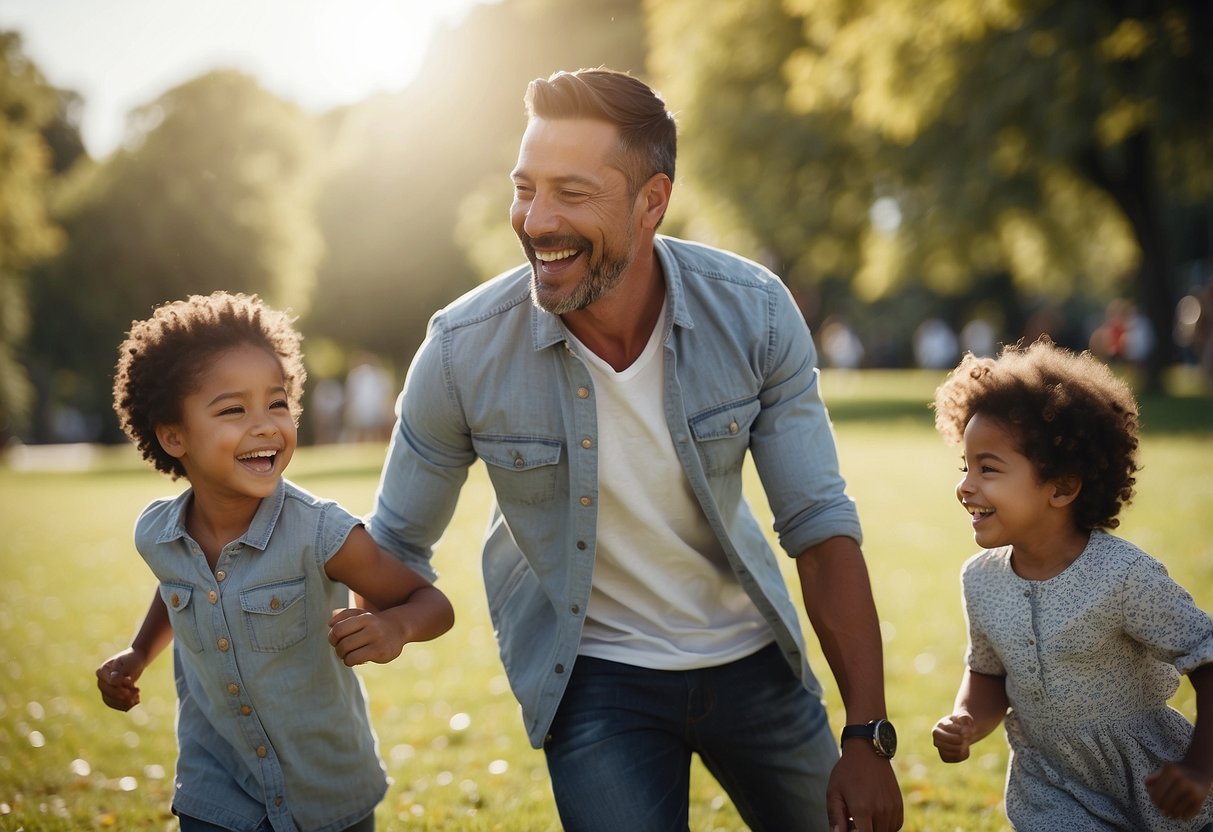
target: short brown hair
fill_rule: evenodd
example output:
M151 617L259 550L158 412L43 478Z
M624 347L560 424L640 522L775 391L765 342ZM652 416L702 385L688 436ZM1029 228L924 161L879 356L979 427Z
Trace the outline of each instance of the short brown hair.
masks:
M619 134L619 157L616 165L626 176L631 193L635 195L643 183L655 174L662 173L674 181L677 145L676 123L661 97L645 83L626 73L603 68L556 72L546 79L535 79L528 85L525 101L528 118L587 118L605 121L617 127Z
M948 442L959 445L968 423L977 412L997 420L1017 438L1021 451L1035 466L1041 481L1063 476L1077 476L1083 485L1073 504L1076 525L1084 531L1117 528L1119 510L1131 501L1135 479L1139 421L1137 403L1128 385L1089 352L1075 353L1056 345L1045 336L1025 349L1020 345L1007 345L996 360L967 354L934 393L935 426Z
M297 422L302 410L301 401L306 376L299 334L293 329L293 317L265 306L257 296L216 292L208 296L196 295L158 307L149 319L133 322L127 338L120 345L113 387L113 405L125 434L136 444L143 458L174 479L186 474L180 461L163 450L155 433L157 426L175 424L181 420L183 399L196 389L197 379L214 356L244 344L262 348L275 356L283 373L290 411Z

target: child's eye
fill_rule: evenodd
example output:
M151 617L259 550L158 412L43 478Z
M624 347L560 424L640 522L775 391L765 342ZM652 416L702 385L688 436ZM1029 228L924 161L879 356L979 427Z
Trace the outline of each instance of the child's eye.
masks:
M240 414L244 412L244 408L239 406L233 406L220 411L219 415L225 415Z
M270 404L271 409L285 409L289 407L286 400L277 400Z

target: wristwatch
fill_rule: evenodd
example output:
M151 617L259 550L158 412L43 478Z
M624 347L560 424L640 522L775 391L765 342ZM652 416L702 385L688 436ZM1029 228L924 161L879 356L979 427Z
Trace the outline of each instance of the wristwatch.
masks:
M845 743L848 739L859 738L868 740L872 745L877 755L887 758L892 758L896 752L897 744L897 736L893 724L886 719L877 719L864 724L847 725L842 730L841 741Z

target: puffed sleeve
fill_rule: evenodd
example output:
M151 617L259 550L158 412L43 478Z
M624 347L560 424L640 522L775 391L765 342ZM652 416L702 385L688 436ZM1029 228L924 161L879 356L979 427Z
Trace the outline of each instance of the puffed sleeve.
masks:
M983 560L975 556L963 567L961 579L962 597L968 633L968 644L965 655L965 664L972 672L997 676L1006 675L1006 670L1001 659L987 634L982 622L992 620L991 604L998 604L1000 593L988 592L988 580L984 580L981 571Z
M1213 619L1195 604L1192 595L1170 577L1164 565L1153 558L1143 554L1127 571L1122 587L1122 604L1125 631L1163 661L1174 665L1180 673L1188 674L1198 667L1213 662Z

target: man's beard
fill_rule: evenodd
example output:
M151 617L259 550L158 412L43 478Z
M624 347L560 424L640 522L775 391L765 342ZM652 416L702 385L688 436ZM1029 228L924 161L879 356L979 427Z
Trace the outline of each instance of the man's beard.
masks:
M604 249L599 261L595 263L590 259L594 251L592 245L585 238L548 236L539 238L523 237L522 245L532 265L530 288L533 304L551 314L560 315L583 309L607 295L619 285L631 261L628 253L632 247L632 235L629 227L625 244L619 252ZM587 273L568 295L561 296L543 286L538 275L540 263L536 258L533 247L536 243L548 250L560 248L576 248L586 259Z

